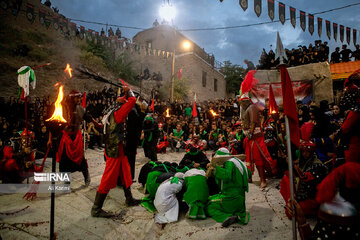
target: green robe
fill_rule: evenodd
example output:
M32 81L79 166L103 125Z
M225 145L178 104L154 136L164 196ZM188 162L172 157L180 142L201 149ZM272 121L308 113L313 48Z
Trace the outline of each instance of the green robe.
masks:
M225 162L224 167L217 166L215 173L215 180L217 184L221 190L220 193L209 197L209 201L206 209L208 215L218 222L224 222L228 217L233 216L238 216L240 224L247 224L249 220L250 216L248 212L246 212L245 199L245 192L248 192L248 179L251 175L250 170L246 167L244 163L237 159L232 158L238 161L242 169L242 173L234 163L229 160Z
M196 176L191 176L185 177L184 186L185 184L186 190L186 191L183 196L183 200L189 205L189 213L188 211L189 218L194 219L204 219L206 218L205 211L205 206L206 206L209 195L209 191L206 177L202 175L194 175Z
M154 206L153 202L155 198L156 192L160 184L156 182L158 176L159 176L164 173L160 171L153 171L148 174L146 182L146 189L149 194L146 197L142 198L142 200L141 205L145 208L151 213L155 212L156 210L155 206Z

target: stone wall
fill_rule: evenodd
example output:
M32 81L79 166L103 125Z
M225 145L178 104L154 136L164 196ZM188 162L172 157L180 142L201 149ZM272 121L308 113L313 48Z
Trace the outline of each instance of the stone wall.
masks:
M304 81L313 80L314 100L318 103L322 100L327 100L330 102L334 102L333 86L333 82L331 78L330 65L326 62L321 63L316 63L310 64L294 67L289 67L288 70L290 77L292 81ZM259 79L259 83L276 83L281 82L280 76L280 72L277 70L258 70L255 75L256 78Z

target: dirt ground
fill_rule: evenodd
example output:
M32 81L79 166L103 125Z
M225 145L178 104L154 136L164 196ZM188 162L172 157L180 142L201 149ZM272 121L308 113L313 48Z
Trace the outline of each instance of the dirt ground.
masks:
M73 191L69 194L57 194L55 204L55 228L57 239L124 239L128 240L153 239L247 239L251 240L260 239L292 239L291 221L284 215L283 200L277 188L279 179L268 179L268 186L265 190L261 190L258 176L255 172L249 192L246 196L246 206L251 215L249 225L233 225L228 228L222 228L220 224L211 219L201 220L190 220L185 218L184 214L179 215L179 222L168 224L162 230L154 221L154 217L142 207L138 206L129 208L125 206L125 198L122 188L116 188L111 190L104 204L104 209L122 215L122 218L112 219L99 219L90 217L90 212L104 168L103 152L99 150L87 150L86 155L92 180L89 187L84 186L83 177L80 172L73 173L71 187ZM0 236L4 239L49 239L50 194L38 194L38 198L30 203L22 198L23 194L2 194L0 198ZM185 153L169 153L158 155L159 161L174 161L179 162ZM136 168L136 174L139 174L140 168L149 160L144 157L143 149L138 149ZM144 190L139 183L134 183L131 188L135 198L142 198ZM47 159L45 173L50 171L51 159Z

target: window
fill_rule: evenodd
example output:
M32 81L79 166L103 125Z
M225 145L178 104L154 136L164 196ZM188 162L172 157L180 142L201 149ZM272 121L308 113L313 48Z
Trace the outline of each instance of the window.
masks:
M217 79L214 79L214 90L216 93L217 89Z
M202 72L202 86L205 87L206 87L206 78L207 72L203 71Z

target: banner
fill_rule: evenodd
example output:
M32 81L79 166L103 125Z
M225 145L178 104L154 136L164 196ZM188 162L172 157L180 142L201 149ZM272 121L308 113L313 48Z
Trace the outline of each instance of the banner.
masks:
M286 23L285 22L285 5L283 3L279 2L279 19L282 24Z
M301 101L305 104L311 100L313 99L313 82L314 81L311 80L307 81L292 81L293 90L294 92L294 96L296 101ZM261 102L264 106L265 100L269 98L269 83L264 83L266 84L258 84L254 87L252 88L251 93L252 99L255 103L257 102ZM281 83L271 83L276 102L278 106L283 104L278 104L282 102L282 92Z
M318 30L318 34L320 38L322 34L322 18L319 18L318 16L317 20Z
M59 17L55 16L53 18L53 25L55 30L58 30L59 28L58 18Z
M271 20L273 21L274 19L274 0L268 0L268 14Z
M312 14L308 14L308 29L310 34L313 35L314 29L314 16Z
M344 40L344 26L342 25L340 25L340 41L343 42Z
M26 16L28 20L32 23L33 23L35 19L34 10L34 6L31 4L27 3L26 6Z
M292 7L290 7L290 20L293 27L294 29L296 26L296 9Z
M258 18L259 16L260 18L260 16L262 12L262 0L254 0L254 10Z
M85 32L85 28L86 27L80 26L80 38L81 40L84 39Z
M71 34L72 36L76 36L77 28L76 23L71 22Z
M306 28L306 13L302 11L300 11L300 25L303 31L305 32Z
M239 3L243 10L244 10L245 12L248 7L248 0L239 0Z
M51 20L47 18L45 18L44 23L45 21L45 25L47 29L49 28L51 24Z
M337 39L338 25L335 23L333 23L333 33L335 41L337 41Z
M326 25L326 30L329 41L331 38L331 28L330 21L327 20L325 21Z
M356 45L357 39L357 35L356 37L357 33L357 30L355 29L353 29L353 44Z
M43 25L45 22L46 11L42 9L39 9L39 22Z
M346 27L346 40L349 46L351 39L351 35L350 37L351 33L351 29L348 27Z

